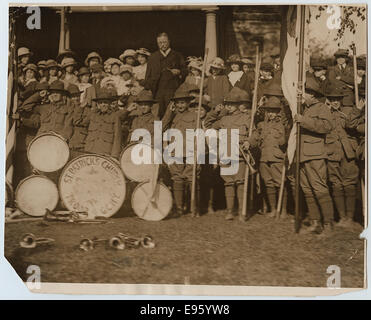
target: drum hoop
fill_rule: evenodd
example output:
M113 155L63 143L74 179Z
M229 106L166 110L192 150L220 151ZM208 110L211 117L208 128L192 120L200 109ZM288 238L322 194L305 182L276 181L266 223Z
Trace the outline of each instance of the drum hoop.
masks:
M126 146L121 152L119 157L120 167L126 178L127 177L130 181L134 182L143 183L141 182L146 182L146 180L144 181L140 181L140 182L133 179L126 174L125 173L121 165L121 160L125 151L134 145L139 144L143 144L149 147L153 150L157 150L156 149L152 147L154 146L141 142L132 142ZM160 156L162 157L161 153Z
M151 182L147 180L146 181L140 182L134 189L131 196L131 207L136 215L137 216L140 218L136 213L134 209L133 202L133 196L136 191L143 185ZM167 186L165 184L161 182L157 182L156 187L158 183L160 185L161 185L169 192L171 200L172 200L171 205L172 208L173 204L173 200L171 192ZM165 219L167 215L163 218L164 219Z
M59 177L58 182L58 188L60 200L62 203L64 207L68 207L65 204L62 193L61 192L61 182L63 175L67 169L68 165L74 161L81 158L89 156L94 156L102 158L106 160L109 160L110 162L115 164L121 172L125 185L125 196L118 210L120 210L120 209L125 201L127 192L127 188L126 184L125 175L122 170L121 166L113 161L108 157L100 154L91 154L88 153L81 155L69 161L64 167ZM113 216L115 213L111 215Z
M52 211L57 207L60 196L59 192L58 187L53 181L46 176L42 174L33 174L19 181L14 194L14 198L15 206L20 209L21 209L21 211L28 215L33 216L25 212L20 208L18 207L17 196L18 192L20 187L25 181L35 177L37 177L45 179L51 182L56 188L58 196L58 199L55 205L52 210Z
M68 151L68 158L69 160L70 156L70 150L65 138L62 136L54 132L50 131L51 132L46 132L36 136L31 140L27 147L27 158L31 165L33 168L33 166L30 160L30 149L33 143L41 137L46 136L55 136L59 138L65 144L66 148ZM67 159L67 162L60 168L52 172L60 171L58 170L62 169L68 162L68 161ZM35 169L39 170L40 169L35 168Z

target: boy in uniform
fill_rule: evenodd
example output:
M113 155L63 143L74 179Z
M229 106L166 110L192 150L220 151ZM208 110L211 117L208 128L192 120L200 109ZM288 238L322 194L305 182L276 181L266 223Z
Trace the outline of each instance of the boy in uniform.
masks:
M174 97L170 100L174 103L167 110L162 120L164 131L168 128L178 129L182 133L183 143L183 157L180 159L176 159L180 162L178 163L169 164L169 169L173 183L173 191L176 208L176 216L182 216L184 213L184 193L186 188L191 186L192 182L193 165L197 165L196 170L196 178L198 181L200 170L200 166L196 164L186 164L186 145L194 141L187 141L186 136L186 129L196 129L197 123L197 113L189 109L189 105L193 97L189 95L189 92L180 88L175 92ZM195 212L192 212L192 216L196 217L199 216L199 184L196 184L196 205Z
M224 100L224 105L218 105L214 110L210 111L205 122L207 127L211 127L215 129L227 129L227 151L229 155L231 151L231 129L239 129L239 144L242 149L248 150L250 146L248 134L249 130L251 116L251 112L240 112L240 105L244 105L249 106L250 104L247 98L242 98L246 93L241 89L236 87L231 90ZM242 213L244 178L246 168L246 164L240 149L239 156L239 161L238 172L233 175L220 175L224 181L226 202L227 206L226 220L234 220L234 215L233 210L235 197L237 193L239 218L244 221L244 216ZM225 108L228 113L220 118L219 114Z
M304 102L304 110L302 115L298 114L294 116L294 121L300 125L301 129L300 164L300 185L303 191L308 208L308 213L310 221L310 227L306 230L311 233L328 235L332 232L333 226L334 213L332 200L330 196L327 184L327 166L326 162L328 157L325 142L326 135L330 133L332 129L332 117L330 111L327 106L319 101L323 96L322 90L316 82L312 78L308 78L305 85L305 92L303 96ZM323 217L323 225L321 222L321 212Z

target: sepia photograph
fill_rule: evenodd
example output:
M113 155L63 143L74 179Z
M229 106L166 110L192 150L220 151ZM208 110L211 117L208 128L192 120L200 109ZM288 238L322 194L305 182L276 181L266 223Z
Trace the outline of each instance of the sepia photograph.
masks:
M49 287L48 292L71 293L68 285L97 284L89 293L101 294L99 285L131 285L127 287L112 287L115 293L147 294L155 292L162 294L248 295L244 288L310 288L363 290L367 287L366 239L361 235L368 223L367 133L367 4L279 5L187 5L123 5L91 4L39 5L9 4L8 54L7 105L2 112L5 119L5 258L30 290ZM327 290L322 294L333 295L338 291Z

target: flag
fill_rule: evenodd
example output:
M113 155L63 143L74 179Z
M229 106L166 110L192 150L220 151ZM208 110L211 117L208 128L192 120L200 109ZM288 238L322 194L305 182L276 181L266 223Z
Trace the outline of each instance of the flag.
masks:
M284 95L289 104L293 119L297 112L297 95L299 72L299 50L301 17L299 11L300 6L290 5L287 11L286 18L286 39L287 43L282 66L283 71L282 72L281 82ZM295 125L294 125L291 130L288 142L287 154L290 166L292 164L295 153L296 145L296 137L297 129ZM306 25L304 35L304 48L308 48L308 37L306 34L308 31L307 25L309 20L309 6L305 6L305 17ZM304 76L303 83L305 83L305 65L308 61L309 57L305 49L303 62L304 64Z
M16 68L17 60L15 40L15 31L14 29L15 21L13 17L10 18L9 35L9 46L8 69L8 81L7 104L6 131L6 169L5 174L6 182L12 189L12 182L13 178L14 166L13 160L14 156L16 139L17 123L12 120L12 115L17 112L18 107L17 84L16 86L17 78L17 73Z

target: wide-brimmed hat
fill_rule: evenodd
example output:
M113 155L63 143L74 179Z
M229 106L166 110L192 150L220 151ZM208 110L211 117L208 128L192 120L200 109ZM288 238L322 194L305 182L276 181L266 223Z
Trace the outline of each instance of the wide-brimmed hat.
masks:
M80 76L87 74L90 74L89 68L85 67L81 67L79 70L77 75Z
M241 60L242 64L249 65L255 65L255 62L252 60L246 57L242 57Z
M80 91L78 87L79 86L77 86L73 84L69 84L68 88L67 89L69 93L69 94L71 97L80 96L80 94L84 91Z
M31 64L27 64L23 69L23 72L26 72L27 70L31 70L35 72L36 74L38 70L38 69L36 65L32 63L29 63Z
M89 65L89 61L93 58L97 58L98 59L100 64L102 63L102 59L100 55L96 52L92 52L90 53L89 53L85 60L85 65L87 66Z
M230 90L230 91L226 96L224 99L224 102L227 103L238 103L251 101L251 100L248 96L247 92L237 87L235 87Z
M39 82L36 84L35 91L39 91L48 90L49 88L49 84L46 82Z
M340 88L334 86L330 86L328 87L327 87L325 92L325 96L331 98L338 98L340 99L344 97L345 96L343 92L340 89Z
M172 101L181 100L191 100L195 97L190 96L188 90L187 90L183 88L178 88L175 93L173 98L171 98Z
M60 93L65 95L69 95L69 93L68 91L64 89L64 82L63 82L59 80L56 80L50 84L49 89L48 88L49 93L54 93L52 92Z
M77 64L77 63L74 58L70 57L65 57L62 59L61 66L62 69L67 67L70 66L76 66Z
M90 67L90 71L93 73L94 72L102 72L104 69L102 65L100 64L94 64Z
M334 54L335 58L341 57L348 58L349 58L349 50L347 49L338 49Z
M310 66L315 70L324 70L328 68L326 62L321 59L314 58L310 60Z
M131 57L136 58L137 53L136 52L134 49L126 49L119 57L120 60L123 61L124 61L125 58L130 56Z
M323 96L324 94L323 90L318 83L313 77L308 77L306 78L305 87L305 91L309 92L313 92L317 94L318 95Z
M274 67L271 63L265 62L266 63L262 63L260 67L260 70L269 72L273 72L274 71Z
M154 103L157 101L153 99L153 97L152 92L149 90L142 90L138 95L135 100L137 103L144 102L150 103Z
M93 101L100 102L105 101L110 102L114 101L118 99L117 94L114 90L110 90L105 88L99 88L101 89L97 90L96 98L92 99Z
M268 98L268 100L260 107L263 108L276 109L280 109L282 108L282 104L280 99L279 98L275 96L272 96Z
M41 61L37 62L37 67L40 69L45 69L46 67L46 61L44 60L39 60Z
M233 64L240 64L238 65L242 64L241 58L239 54L234 54L232 55L228 58L226 62L228 62L226 63L230 65Z
M206 111L209 111L210 110L209 101L203 97L201 99L201 106L205 108ZM198 107L199 101L199 97L195 98L191 101L189 106L192 107Z
M219 69L223 70L225 69L224 60L221 58L217 57L213 59L209 65L209 71L210 69L211 68Z
M21 47L19 48L18 49L17 53L18 57L19 57L27 55L31 56L34 54L26 47Z
M50 59L46 61L46 69L55 68L60 69L60 65L54 60L52 59Z
M151 54L149 50L145 48L140 48L136 50L136 54L139 55L143 55L149 57Z
M61 62L65 57L76 58L76 53L73 51L69 49L65 49L61 51L60 51L57 56L56 59L59 62Z
M203 62L201 61L192 60L188 65L189 70L190 69L193 68L198 70L202 72L203 66Z
M127 65L121 65L120 68L120 74L122 74L126 72L131 73L129 74L133 74L133 68L131 66Z

